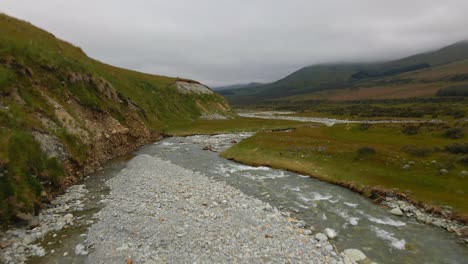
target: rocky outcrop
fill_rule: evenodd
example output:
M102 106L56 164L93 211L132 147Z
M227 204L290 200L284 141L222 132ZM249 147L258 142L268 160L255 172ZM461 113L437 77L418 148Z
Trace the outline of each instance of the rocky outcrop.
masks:
M193 93L198 94L212 94L214 93L211 89L204 85L197 82L181 81L177 81L175 84L176 88L181 92L187 94Z

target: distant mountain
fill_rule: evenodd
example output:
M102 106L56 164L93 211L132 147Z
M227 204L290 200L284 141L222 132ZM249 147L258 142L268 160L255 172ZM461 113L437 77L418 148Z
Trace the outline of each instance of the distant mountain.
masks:
M420 85L430 80L434 83L440 83L443 87L463 83L468 74L464 60L468 60L468 41L462 41L441 49L416 55L393 61L377 63L352 63L312 65L301 69L273 83L251 87L246 87L234 89L225 89L222 93L230 102L238 104L247 103L254 103L263 101L293 98L297 100L301 98L314 99L313 94L319 93L321 99L330 99L324 95L326 91L335 91L331 94L344 89L356 91L361 88L382 87L406 85L407 89L411 89L418 85L418 92L414 96L424 96L435 95L434 87L424 92L420 89ZM418 73L421 79L412 79L408 73ZM400 97L412 96L407 90ZM391 93L390 98L399 97L397 93ZM443 74L435 79L431 77ZM380 93L377 98L384 98ZM365 99L372 99L371 96Z
M225 86L218 87L214 87L213 90L217 91L230 90L246 88L253 88L258 86L263 85L263 83L253 82L246 84L236 84Z

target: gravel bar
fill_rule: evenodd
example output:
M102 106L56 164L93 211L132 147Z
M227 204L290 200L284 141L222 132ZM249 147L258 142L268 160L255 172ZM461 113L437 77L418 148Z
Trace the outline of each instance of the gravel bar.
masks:
M107 205L95 216L100 220L90 227L87 240L82 250L88 250L88 263L155 263L315 263L343 263L342 255L336 253L332 245L327 241L303 234L304 230L296 227L278 210L259 200L245 195L238 190L201 174L149 155L139 155L129 162L128 166L115 177L107 182L111 189L109 196L103 202Z

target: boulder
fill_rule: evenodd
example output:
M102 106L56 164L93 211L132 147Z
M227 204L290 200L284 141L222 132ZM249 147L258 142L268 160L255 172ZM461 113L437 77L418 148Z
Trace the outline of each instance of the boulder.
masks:
M410 169L411 166L409 164L405 164L402 168L402 169L406 170Z
M33 219L33 215L32 214L19 212L19 213L16 214L16 218L20 219L18 220L27 221L31 221Z
M399 216L403 216L403 214L402 210L398 207L394 208L390 211L391 214Z
M328 238L325 234L321 233L319 233L315 235L315 239L321 242L327 241L328 239Z
M440 172L442 174L447 174L448 172L448 170L446 169L440 169L439 173Z
M365 254L359 250L357 249L347 249L343 252L345 256L346 257L352 261L356 262L364 260L367 258Z
M327 227L324 231L326 235L329 239L332 239L336 237L337 235L336 231L332 229L328 228Z

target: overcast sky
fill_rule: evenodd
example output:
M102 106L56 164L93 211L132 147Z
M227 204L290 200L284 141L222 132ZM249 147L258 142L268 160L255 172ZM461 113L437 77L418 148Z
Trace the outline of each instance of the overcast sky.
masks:
M65 40L83 48L89 56L114 65L150 73L192 78L213 86L237 83L274 81L304 66L320 63L344 61L369 61L396 58L441 47L468 38L468 0L255 0L151 0L1 0L0 10L10 15L27 20Z

